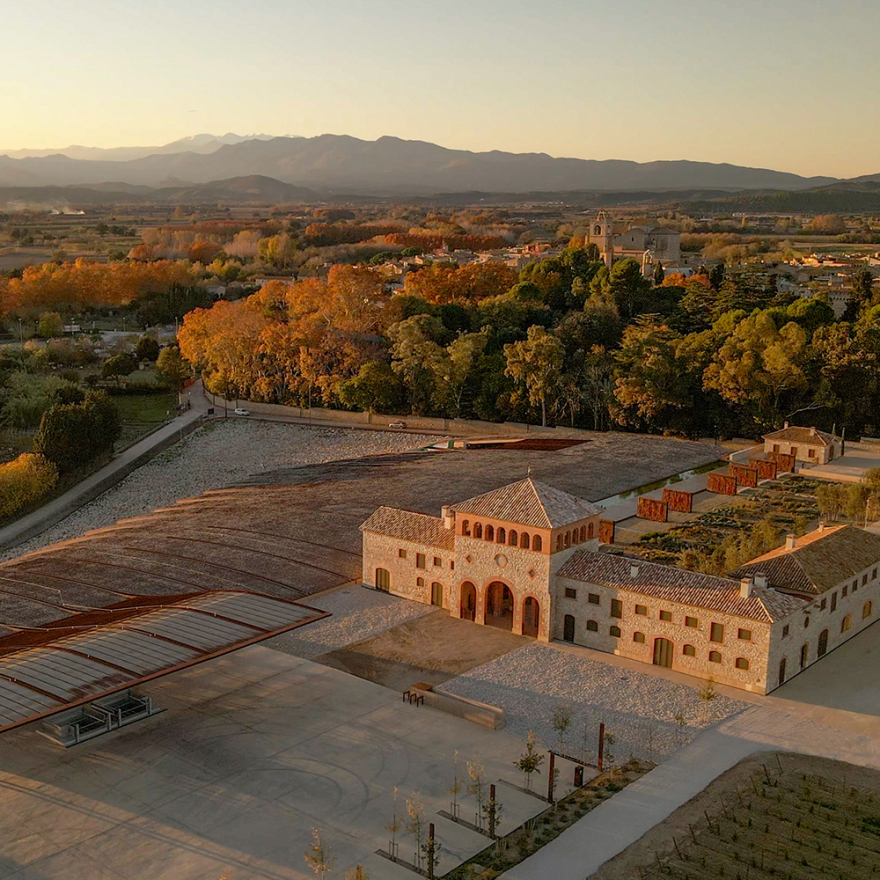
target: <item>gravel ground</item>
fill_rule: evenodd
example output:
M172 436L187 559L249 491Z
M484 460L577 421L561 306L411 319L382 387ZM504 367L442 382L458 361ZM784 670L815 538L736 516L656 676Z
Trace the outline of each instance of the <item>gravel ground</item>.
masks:
M442 685L443 690L505 709L505 732L525 738L531 730L546 748L559 748L559 739L550 722L560 704L569 708L572 720L561 751L595 762L599 722L605 722L607 733L613 734L612 754L622 762L632 756L658 762L695 738L700 730L746 708L749 704L721 696L707 702L693 688L650 675L601 663L552 646L532 644L466 673Z
M110 525L120 519L145 514L158 507L169 506L178 500L236 483L264 471L388 453L397 453L436 442L436 436L331 428L319 428L243 419L213 422L191 434L134 472L116 486L37 537L0 555L0 560L12 558L61 540L77 536L89 530Z
M320 655L369 638L398 625L435 611L432 607L357 586L305 599L304 604L332 613L332 617L264 642L265 646L306 659L312 659Z

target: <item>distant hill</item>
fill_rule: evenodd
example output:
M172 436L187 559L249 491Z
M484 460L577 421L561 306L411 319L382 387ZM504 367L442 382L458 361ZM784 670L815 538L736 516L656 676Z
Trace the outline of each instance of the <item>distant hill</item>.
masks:
M205 153L203 142L183 151L161 152L120 161L105 157L84 159L58 154L17 158L0 155L0 186L87 185L115 181L156 187L171 179L197 184L257 175L332 194L353 193L368 195L424 195L475 190L490 192L649 190L661 189L800 190L836 182L834 178L808 178L771 170L685 160L642 163L619 160L589 160L552 157L543 153L474 152L448 149L434 144L388 137L367 141L347 136L323 135L312 138L254 138L226 144Z
M880 212L880 175L876 181L862 178L799 191L747 192L708 199L688 199L681 202L692 211L716 212L721 211L747 213L851 213Z

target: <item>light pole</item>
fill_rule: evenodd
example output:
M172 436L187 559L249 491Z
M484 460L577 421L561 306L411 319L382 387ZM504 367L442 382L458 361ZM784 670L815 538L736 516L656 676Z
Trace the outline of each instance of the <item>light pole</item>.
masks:
M19 326L20 344L23 345L23 335L22 318L19 317L18 320Z

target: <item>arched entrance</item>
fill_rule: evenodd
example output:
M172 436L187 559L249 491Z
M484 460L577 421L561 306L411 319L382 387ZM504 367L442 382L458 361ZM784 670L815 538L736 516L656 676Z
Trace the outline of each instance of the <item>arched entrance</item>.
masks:
M827 652L829 633L830 632L826 629L821 632L818 641L818 657L822 657Z
M390 592L390 575L389 571L383 568L377 568L375 571L375 585L377 589L386 592Z
M486 596L486 609L485 624L507 630L512 630L513 624L513 596L509 587L501 582L493 582L488 585Z
M664 638L657 638L654 640L653 661L654 665L662 666L668 668L672 668L673 656L673 642Z
M460 596L460 617L465 620L474 621L476 613L476 589L474 584L470 582L465 582L461 585Z
M522 635L533 637L537 637L539 628L539 617L540 613L538 601L532 597L527 597L524 602L523 608Z

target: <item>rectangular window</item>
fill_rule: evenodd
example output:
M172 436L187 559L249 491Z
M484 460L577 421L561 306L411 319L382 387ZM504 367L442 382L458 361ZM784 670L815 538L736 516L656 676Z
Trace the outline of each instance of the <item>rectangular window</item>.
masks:
M820 603L820 610L824 610L825 609L827 604L827 599L823 598Z
M455 566L455 564L454 560L451 560L450 563L450 570L454 570Z
M738 628L738 638L741 640L752 641L752 631L742 628Z
M591 604L600 605L600 598L598 594L589 593L588 596L588 602Z
M635 614L642 616L646 616L648 612L647 611L647 607L643 605L637 604L635 606Z
M663 621L672 621L672 616L671 612L662 609L659 613L659 619Z
M876 580L877 578L877 568L875 568L872 570L872 574L871 576L873 580Z
M685 616L685 626L692 628L698 628L698 619L694 617L690 616Z
M815 458L815 450L811 448L810 450L809 448L808 454L810 458Z
M831 595L831 604L830 608L831 612L835 612L837 605L837 594L836 592Z
M862 583L863 587L866 583L867 585L868 577L867 573L863 575L862 579Z
M848 587L844 586L842 590L842 597L846 597L848 594Z
M442 561L441 557L436 557L436 555L433 559L433 565L436 566L442 566Z
M852 583L852 587L854 591L857 589L858 585L858 578L856 578Z
M721 624L713 622L710 628L710 641L718 643L723 643L724 639L724 626Z
M611 599L611 609L610 613L612 617L617 618L622 618L622 600Z
M416 556L416 567L420 569L426 569L426 558L425 554L417 553Z
M789 625L784 625L782 633L782 637L784 638L788 637L789 633Z
M577 597L577 589L565 587L565 598L576 599Z
M407 557L407 552L405 549L401 548L398 551L398 557L404 559L408 558Z

